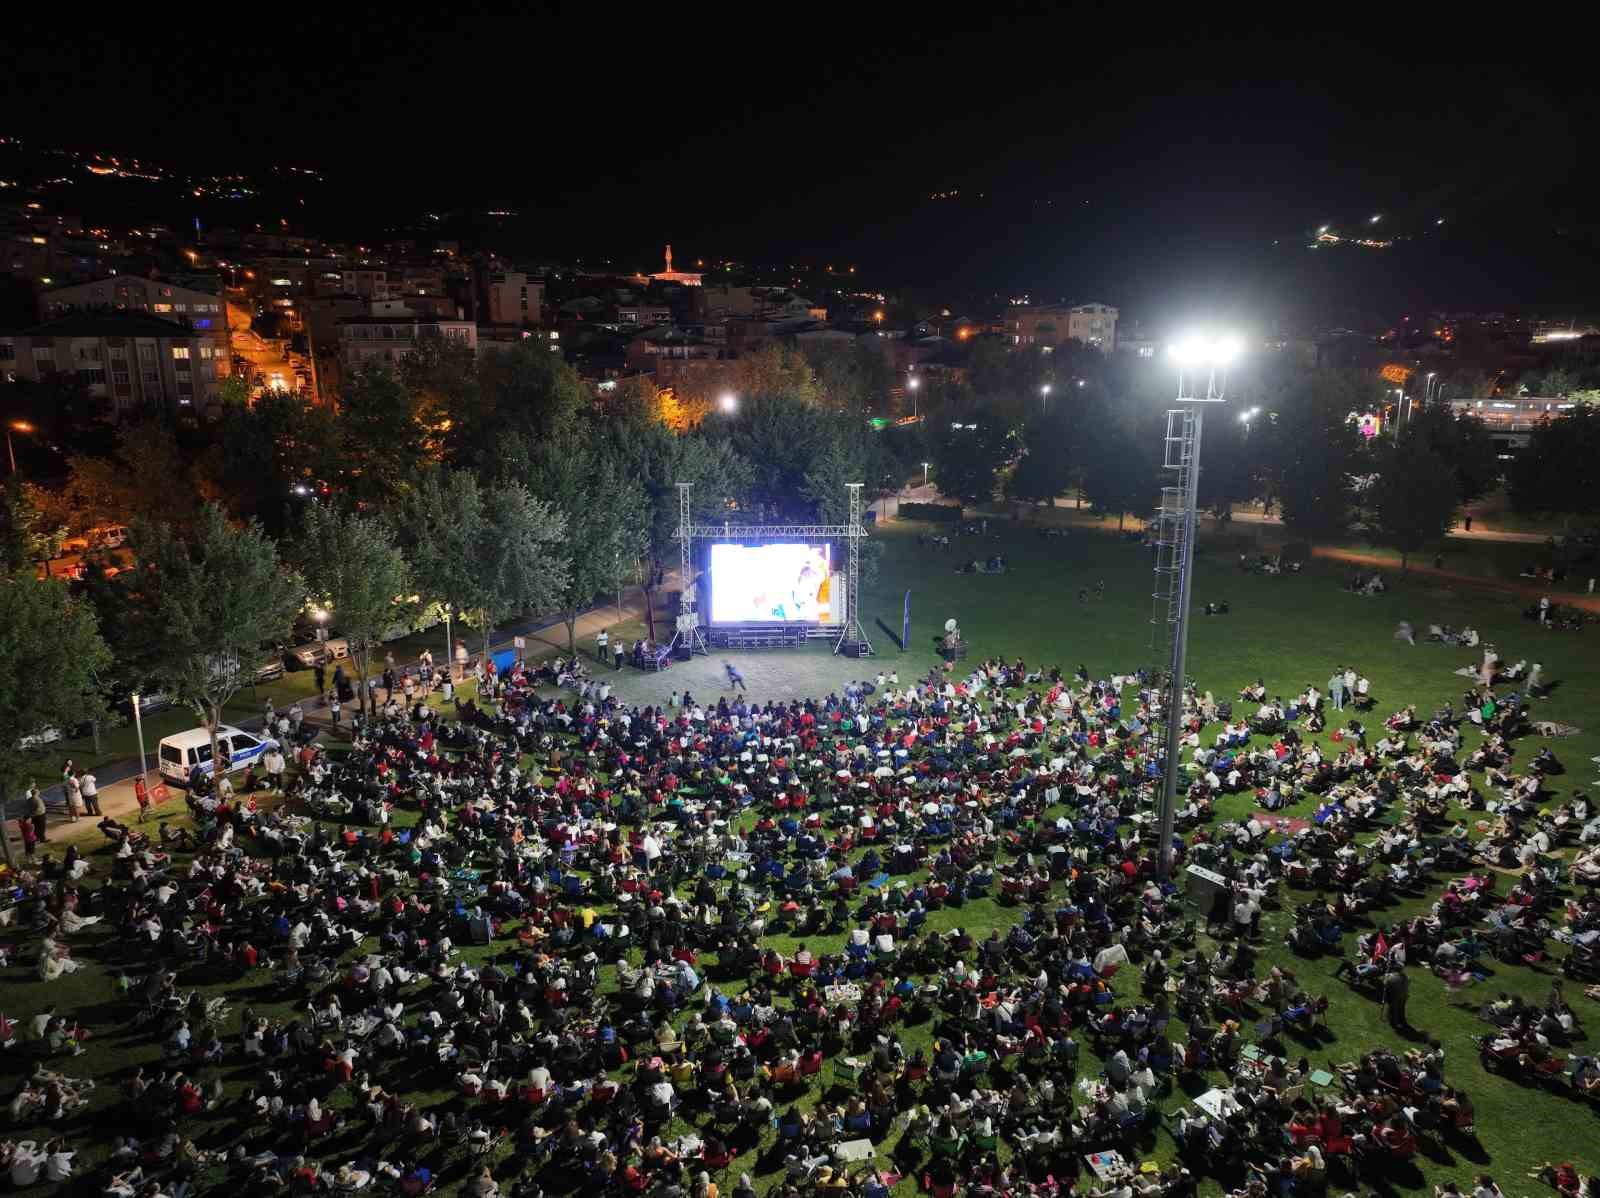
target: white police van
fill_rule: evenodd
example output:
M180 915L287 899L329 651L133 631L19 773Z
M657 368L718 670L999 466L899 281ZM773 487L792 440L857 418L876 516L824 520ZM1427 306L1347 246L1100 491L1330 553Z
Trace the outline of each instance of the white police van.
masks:
M210 733L205 728L195 728L161 739L158 750L159 773L168 782L185 785L197 764L203 775L210 776L214 771ZM224 724L217 732L219 750L228 757L227 773L239 770L257 761L272 747L278 744L275 738L258 736Z

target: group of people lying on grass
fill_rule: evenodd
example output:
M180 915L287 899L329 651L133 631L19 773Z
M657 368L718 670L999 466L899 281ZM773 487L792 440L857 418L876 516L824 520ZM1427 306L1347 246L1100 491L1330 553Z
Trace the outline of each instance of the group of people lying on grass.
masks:
M1326 1076L1286 1045L1322 1036L1328 998L1257 962L1261 914L1289 885L1331 888L1337 897L1297 922L1296 948L1339 952L1345 918L1424 887L1449 858L1422 834L1443 819L1439 751L1461 754L1458 724L1440 717L1373 752L1359 735L1330 761L1291 724L1259 729L1191 692L1185 707L1189 829L1174 850L1223 879L1206 924L1219 948L1204 952L1176 889L1157 880L1153 801L1161 780L1161 690L1139 673L1102 679L990 660L967 673L857 687L826 699L627 707L613 700L551 698L514 668L484 698L441 715L416 699L355 724L348 754L304 756L287 804L193 794L194 842L162 845L109 819L110 869L74 880L47 864L20 880L41 959L76 962L63 938L77 935L123 997L89 1017L39 1031L45 1054L82 1052L88 1035L125 1027L149 1062L95 1093L41 1076L20 1108L37 1121L119 1087L124 1103L105 1116L124 1133L105 1169L105 1193L179 1197L208 1170L247 1190L392 1188L409 1195L458 1178L472 1198L544 1188L714 1198L724 1170L776 1175L777 1193L882 1198L901 1175L935 1194L1051 1195L1072 1183L1091 1195L1187 1198L1206 1174L1247 1191L1317 1185L1331 1169L1364 1176L1409 1158L1421 1136L1471 1136L1471 1104L1434 1049L1403 1057L1376 1051ZM1216 826L1201 808L1247 768L1252 787L1319 804L1309 827L1281 839L1259 822ZM1098 1186L1083 1173L1085 1153L1142 1154L1178 1080L1207 1098L1176 1118L1182 1163L1162 1172L1107 1166ZM1540 776L1508 774L1499 818L1511 838L1575 833L1539 815ZM1420 966L1444 941L1412 927L1377 954L1386 970ZM1536 856L1511 902L1525 912L1550 911L1553 870ZM1509 770L1513 701L1486 721L1484 769ZM221 982L251 995L239 1018L192 987ZM1512 914L1492 934L1516 953L1541 929ZM1129 961L1141 964L1141 986L1112 983ZM1385 813L1399 809L1400 826L1367 841ZM1441 898L1438 925L1459 918Z

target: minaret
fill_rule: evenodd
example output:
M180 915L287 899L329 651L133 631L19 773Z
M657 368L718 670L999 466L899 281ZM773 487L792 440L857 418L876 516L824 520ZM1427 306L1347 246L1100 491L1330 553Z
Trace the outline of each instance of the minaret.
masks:
M667 243L665 249L665 274L669 275L673 273L672 256L672 249L670 243Z

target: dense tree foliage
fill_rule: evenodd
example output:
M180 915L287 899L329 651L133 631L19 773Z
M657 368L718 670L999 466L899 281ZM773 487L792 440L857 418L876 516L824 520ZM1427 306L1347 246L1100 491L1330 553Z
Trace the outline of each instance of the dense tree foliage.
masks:
M1374 455L1375 474L1363 497L1370 532L1375 542L1395 549L1401 554L1402 570L1408 569L1410 555L1440 541L1453 525L1459 506L1455 473L1449 461L1418 438L1407 438L1381 446Z
M110 663L110 653L100 636L92 606L74 597L57 581L39 579L30 567L0 575L0 699L0 809L19 783L24 771L21 741L48 728L65 728L97 717L103 710L99 673ZM9 864L11 852L9 838L0 832Z
M345 638L360 685L359 700L363 711L367 710L367 682L373 651L392 630L408 631L416 606L410 597L409 570L391 532L381 521L328 506L315 506L308 512L291 554L304 576L311 603L335 616L341 637Z
M1581 405L1536 425L1527 445L1517 453L1507 473L1508 493L1515 508L1526 513L1567 513L1590 516L1600 513L1600 409Z
M224 707L243 686L253 681L265 646L283 641L306 598L305 581L282 561L278 548L257 523L234 526L216 505L201 508L190 531L182 532L169 523L142 521L135 525L133 545L138 559L139 584L161 639L153 670L180 703L190 706L211 735L212 761L220 761L217 737Z

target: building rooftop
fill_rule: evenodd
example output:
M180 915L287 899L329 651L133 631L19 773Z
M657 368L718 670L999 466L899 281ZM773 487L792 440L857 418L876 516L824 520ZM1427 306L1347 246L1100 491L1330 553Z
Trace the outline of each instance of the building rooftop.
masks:
M196 336L200 332L187 325L139 311L107 308L72 311L19 332L18 335L45 338L76 337L106 337L183 338Z

